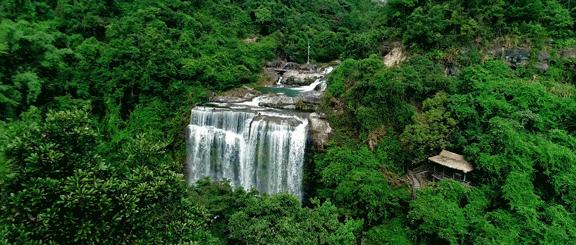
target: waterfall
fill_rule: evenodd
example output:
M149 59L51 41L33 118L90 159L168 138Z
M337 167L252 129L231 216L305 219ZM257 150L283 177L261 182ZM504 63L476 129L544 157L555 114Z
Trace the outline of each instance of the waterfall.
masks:
M302 199L302 184L304 157L308 131L308 120L297 116L267 111L233 110L227 108L205 107L200 106L193 109L188 127L187 152L187 163L189 182L193 183L202 178L209 177L219 180L228 179L233 186L240 186L246 189L254 188L261 192L272 193L288 192Z

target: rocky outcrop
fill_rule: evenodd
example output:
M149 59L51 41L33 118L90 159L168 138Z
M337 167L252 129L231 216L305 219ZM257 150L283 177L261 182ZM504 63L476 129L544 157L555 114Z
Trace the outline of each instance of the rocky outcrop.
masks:
M540 51L535 58L534 60L531 56L533 51L529 48L524 48L520 47L514 48L507 48L501 47L490 52L494 57L503 59L510 67L515 68L531 64L531 59L533 66L541 71L545 71L549 69L550 54L545 51Z
M321 92L313 91L303 93L301 96L295 97L291 97L280 94L273 94L260 96L258 99L258 105L261 106L279 109L294 110L311 111L316 109L320 102L322 94ZM332 130L323 113L314 112L307 115L310 123L310 136L315 150L323 150L327 143ZM241 103L247 101L243 98L230 96L218 96L213 98L213 102L234 104L235 103Z
M526 48L510 48L508 49L502 48L494 54L496 55L496 56L501 58L508 62L511 67L515 68L519 66L523 66L527 65L530 58L530 50Z
M401 46L397 46L393 48L392 49L392 50L385 55L383 59L384 64L388 67L392 67L397 65L404 61L406 59L406 55L403 48Z
M318 150L323 150L327 143L328 143L328 139L332 131L332 129L329 124L324 115L320 113L311 113L308 118L310 122L310 127L312 140L317 151Z
M291 86L305 86L309 85L319 78L323 76L322 75L318 73L311 73L305 72L298 70L288 70L283 74L283 78L282 83L283 84Z
M322 69L318 69L318 67L314 64L300 64L292 62L284 62L280 60L266 62L265 75L270 79L266 79L275 84L282 78L280 82L281 84L289 86L306 86L311 84L315 81L323 76Z

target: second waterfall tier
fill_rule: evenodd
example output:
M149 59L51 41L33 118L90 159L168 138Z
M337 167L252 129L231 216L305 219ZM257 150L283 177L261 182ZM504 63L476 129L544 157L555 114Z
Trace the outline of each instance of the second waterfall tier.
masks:
M192 109L190 124L188 125L187 154L187 162L189 181L193 183L202 178L207 177L218 180L228 179L233 186L240 186L246 189L254 188L261 192L272 193L288 192L302 199L302 190L303 168L306 144L308 136L308 119L294 114L288 114L270 111L241 110L225 108L199 106Z

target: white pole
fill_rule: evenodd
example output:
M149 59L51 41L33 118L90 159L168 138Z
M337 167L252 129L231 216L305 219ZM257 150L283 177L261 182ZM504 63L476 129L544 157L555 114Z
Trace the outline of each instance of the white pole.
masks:
M307 64L310 64L309 61L310 48L309 39L308 41L308 51L307 60Z

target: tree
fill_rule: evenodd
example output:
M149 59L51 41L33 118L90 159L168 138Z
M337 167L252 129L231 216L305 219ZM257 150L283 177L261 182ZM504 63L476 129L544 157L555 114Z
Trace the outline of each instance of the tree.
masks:
M401 136L401 140L403 144L409 151L413 153L413 162L418 163L424 161L429 156L451 146L452 131L456 130L457 121L451 117L451 113L447 110L446 106L448 102L448 95L444 93L439 93L434 97L424 101L423 105L422 112L413 117L414 124L406 126Z
M205 230L207 215L205 210L186 197L187 186L180 175L170 169L171 164L158 164L153 161L167 160L162 158L154 158L154 153L147 158L147 162L135 162L132 168L123 168L135 159L123 157L127 162L107 162L95 151L100 143L90 117L86 109L76 109L65 111L50 111L43 119L38 111L31 111L26 120L10 128L10 132L14 135L6 148L6 159L14 172L2 186L2 223L9 223L6 239L13 242L42 241L46 242L53 241L75 243L133 242L138 241L157 242L210 241L211 237ZM167 232L158 233L159 229Z
M356 240L356 234L362 223L354 220L348 220L344 223L340 223L336 207L329 202L321 204L317 201L313 201L314 209L301 208L298 201L291 196L283 195L277 195L269 197L263 197L259 198L255 197L248 199L246 207L240 209L230 217L229 224L233 241L249 244L308 244L312 243L317 244L354 244Z

